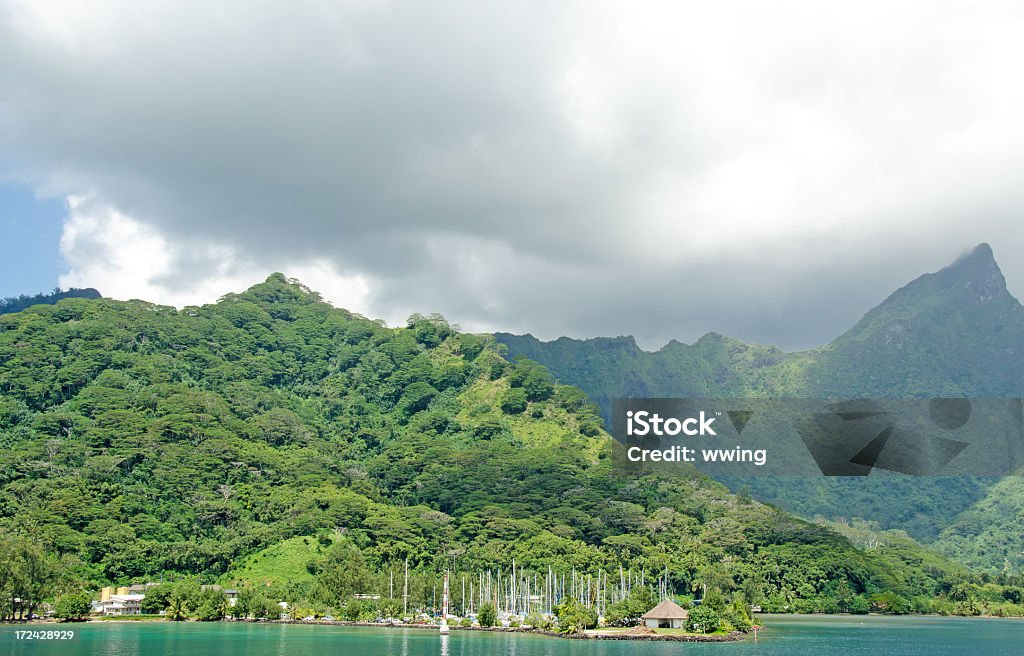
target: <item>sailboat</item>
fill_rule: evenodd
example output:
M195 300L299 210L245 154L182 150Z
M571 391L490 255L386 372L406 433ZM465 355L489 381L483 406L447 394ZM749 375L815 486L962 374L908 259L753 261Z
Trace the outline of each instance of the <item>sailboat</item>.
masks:
M444 573L443 584L442 616L440 621L439 630L441 634L446 634L450 632L447 622L449 607L449 575L447 571Z

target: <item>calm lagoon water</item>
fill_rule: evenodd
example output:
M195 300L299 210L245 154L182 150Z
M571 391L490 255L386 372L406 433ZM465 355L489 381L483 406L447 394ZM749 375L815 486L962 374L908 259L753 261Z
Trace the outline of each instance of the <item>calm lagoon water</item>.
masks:
M433 630L356 628L327 626L230 623L96 623L59 626L76 631L74 639L65 641L26 641L15 639L16 630L28 628L46 629L54 626L0 626L0 654L80 656L316 656L336 654L342 656L608 656L688 654L747 656L858 654L876 656L909 655L1021 656L1024 652L1024 621L966 618L809 616L764 616L769 629L760 633L756 643L751 638L743 642L711 644L565 640L532 635L455 631L444 638Z

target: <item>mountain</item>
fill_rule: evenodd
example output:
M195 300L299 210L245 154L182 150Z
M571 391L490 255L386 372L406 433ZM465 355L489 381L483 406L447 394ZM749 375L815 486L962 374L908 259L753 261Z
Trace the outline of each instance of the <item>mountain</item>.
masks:
M1024 397L1024 308L1007 290L1004 278L988 245L983 243L951 265L935 273L922 276L897 291L871 311L849 331L821 350L807 370L807 388L810 393L825 395Z
M825 347L790 353L774 347L749 344L712 332L690 345L673 340L657 352L642 351L632 337L598 338L579 340L564 337L545 343L531 336L495 333L512 357L521 355L544 364L560 379L582 387L600 406L608 419L611 399L620 396L859 396L921 397L934 396L1015 397L1024 395L1024 307L1006 290L1005 281L988 244L982 244L946 268L912 281L865 315L854 327Z
M893 608L971 612L959 603L968 598L1017 614L1024 610L1006 601L1024 591L1012 576L984 588L982 579L904 539L859 548L835 531L794 518L701 476L622 475L609 464L610 439L581 391L555 382L547 369L530 361L507 362L490 336L458 333L441 316L412 316L406 327L392 328L327 304L298 283L278 274L240 294L229 294L215 304L179 310L140 301L71 298L0 317L0 597L27 599L29 606L62 590L162 579L232 583L250 592L362 617L363 613L392 612L354 602L353 593L395 594L390 578L407 565L412 571L409 603L428 608L443 569L495 589L475 590L479 601L499 597L497 588L538 590L540 580L564 599L574 588L585 605L622 600L625 585L689 594L707 587L710 601L734 598L776 609L819 610ZM151 591L153 610L172 604L176 616L186 602ZM217 616L209 598L201 603L199 616ZM971 586L963 599L950 596L962 585Z
M790 354L774 347L751 345L712 332L691 345L671 342L657 352L642 351L631 337L541 341L529 335L496 334L497 341L507 347L509 357L524 356L546 365L560 381L579 386L598 403L607 422L613 398L618 396L889 397L1024 397L1024 308L1008 291L989 244L981 244L942 270L921 276L889 296L848 331L826 346ZM982 501L994 480L889 476L858 479L732 481L733 486L748 485L755 496L806 516L844 517L859 516L880 522L884 528L903 528L919 539L933 541L963 512ZM984 560L1000 568L1008 557L1019 571L1024 565L1022 554L1001 550Z
M87 298L92 299L101 298L101 294L96 289L90 288L74 288L67 290L56 289L48 294L39 293L33 296L21 295L17 297L9 297L0 299L0 315L20 311L34 305L47 304L53 304L66 298Z

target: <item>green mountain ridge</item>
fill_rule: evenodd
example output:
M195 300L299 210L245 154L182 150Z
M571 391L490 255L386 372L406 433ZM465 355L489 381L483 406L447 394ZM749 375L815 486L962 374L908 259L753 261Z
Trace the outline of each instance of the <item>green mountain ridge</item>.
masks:
M547 369L530 361L507 362L490 336L458 333L439 316L413 316L406 327L392 328L327 304L303 286L276 273L265 282L211 305L178 309L137 301L68 299L0 317L0 596L29 604L81 587L187 577L226 582L358 616L352 593L389 591L389 577L409 563L414 607L427 608L442 568L479 580L515 570L524 582L554 574L595 592L580 602L612 601L618 575L684 595L704 589L775 609L830 610L877 607L953 611L967 598L1002 609L1022 592L1017 578L984 579L907 541L860 550L835 531L801 521L699 476L626 478L612 471L600 417L580 390L555 383ZM308 577L288 577L304 559ZM201 614L215 614L208 598Z
M609 421L612 399L619 396L736 397L1024 397L1024 308L1008 291L989 244L982 244L938 272L923 275L892 294L841 336L823 347L796 352L746 343L711 332L690 346L674 341L654 353L641 350L631 337L541 341L529 335L496 334L496 339L507 348L510 357L523 356L544 364L561 381L581 387L602 409L602 416ZM911 478L899 476L873 476L862 479L730 481L730 487L749 486L754 496L807 517L862 517L880 522L884 528L900 528L976 565L1002 569L1008 561L1016 571L1024 571L1023 550L1004 542L996 552L978 544L971 550L970 525L957 524L958 517L983 500L995 481L990 479Z
M16 297L0 298L0 314L14 313L35 305L56 303L66 298L85 298L94 299L102 297L99 291L93 288L72 288L64 291L58 287L48 294L39 293L31 296L23 294Z

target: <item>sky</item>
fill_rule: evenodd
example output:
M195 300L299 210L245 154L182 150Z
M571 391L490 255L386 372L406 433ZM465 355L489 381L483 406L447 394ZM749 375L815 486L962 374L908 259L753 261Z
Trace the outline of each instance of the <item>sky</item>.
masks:
M63 270L63 262L59 250L63 219L66 214L65 203L58 198L39 198L27 187L14 184L6 184L0 180L0 267L0 297L5 297L51 290L57 286L58 277Z
M924 272L937 270L981 241L990 243L1014 294L1024 292L1024 158L1023 5L1009 2L515 2L255 2L0 0L0 295L88 285L113 298L139 298L177 306L214 301L282 270L336 304L397 325L413 312L440 312L467 331L530 332L542 338L633 335L648 349L674 339L690 342L709 331L792 349L828 342L895 289Z

